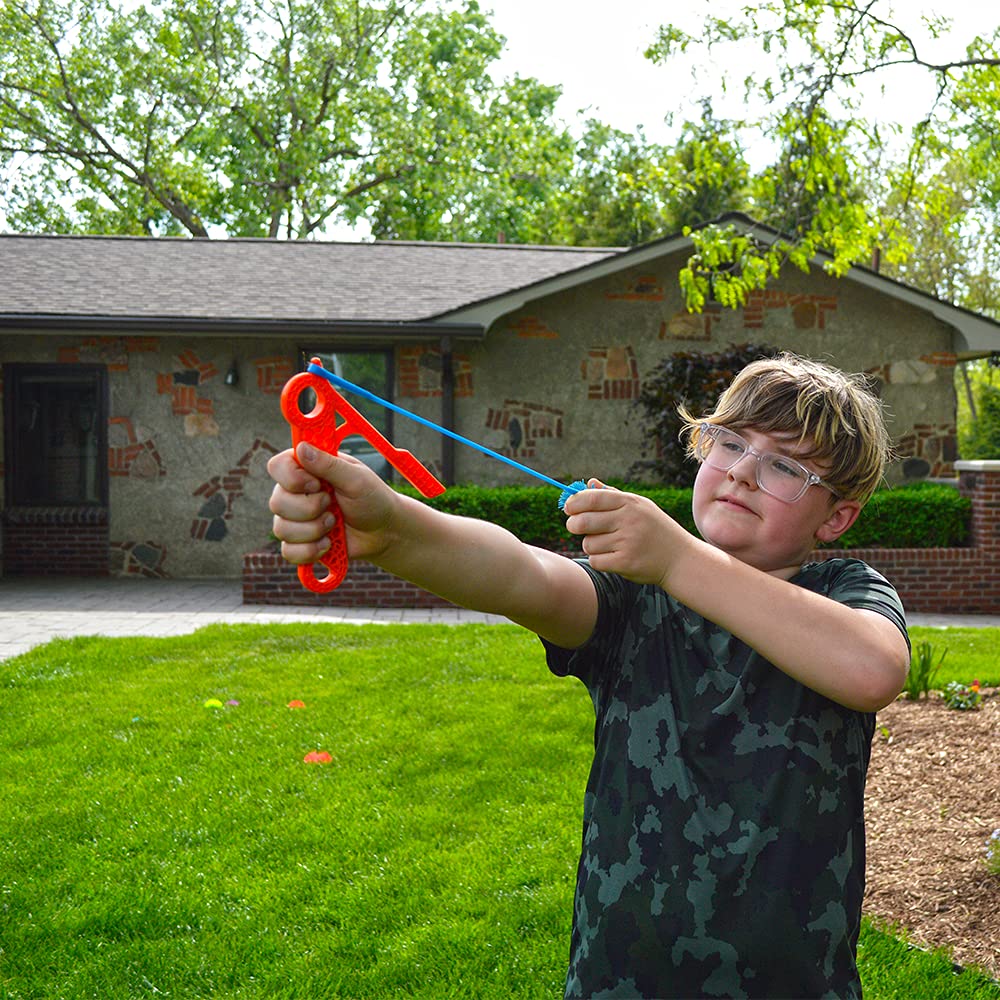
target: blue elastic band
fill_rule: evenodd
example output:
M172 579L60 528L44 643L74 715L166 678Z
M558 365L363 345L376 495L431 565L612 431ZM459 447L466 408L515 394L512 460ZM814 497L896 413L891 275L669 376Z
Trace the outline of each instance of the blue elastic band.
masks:
M314 363L310 363L307 367L308 372L321 376L335 386L365 398L374 403L414 421L419 424L457 441L482 453L560 489L562 493L559 506L562 507L566 498L586 488L586 484L581 479L570 485L564 484L499 453L390 402Z

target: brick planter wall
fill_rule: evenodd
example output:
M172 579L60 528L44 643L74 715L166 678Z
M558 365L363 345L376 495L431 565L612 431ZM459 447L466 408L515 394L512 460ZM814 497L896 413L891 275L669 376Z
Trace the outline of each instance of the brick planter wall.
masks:
M353 562L340 586L328 594L316 594L303 587L298 578L296 567L286 562L277 550L270 549L246 554L243 561L242 592L244 604L401 608L420 608L453 607L451 603L408 582L399 579L369 563Z
M863 560L887 577L897 587L907 611L937 613L1000 614L1000 461L956 463L960 492L972 500L971 546L965 548L822 550L813 553L813 558L855 557ZM286 563L275 550L246 554L243 569L243 599L245 603L269 604L427 608L448 606L448 602L366 563L353 564L341 586L327 595L315 595L300 586L295 568Z
M3 571L5 576L108 576L110 569L108 513L106 508L85 507L51 508L7 508L2 513L3 537Z

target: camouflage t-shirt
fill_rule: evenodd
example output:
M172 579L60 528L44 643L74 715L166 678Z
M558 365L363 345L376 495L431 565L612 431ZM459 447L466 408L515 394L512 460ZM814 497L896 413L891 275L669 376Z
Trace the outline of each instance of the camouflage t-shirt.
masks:
M577 875L567 997L861 997L855 958L864 883L863 795L875 715L850 710L801 685L733 636L657 589L591 570L599 598L597 628L587 644L574 652L546 644L548 665L555 674L576 676L587 686L595 707L595 753L585 795L582 852ZM906 634L902 606L890 583L858 560L834 559L805 566L792 582L845 604L883 613Z

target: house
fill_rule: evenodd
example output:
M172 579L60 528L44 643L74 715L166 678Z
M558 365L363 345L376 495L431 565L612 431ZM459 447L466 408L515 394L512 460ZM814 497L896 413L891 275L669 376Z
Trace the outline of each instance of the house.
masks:
M687 313L676 281L691 242L678 234L632 249L389 242L341 243L22 235L0 235L0 360L3 366L2 558L4 574L135 574L172 577L239 576L243 555L266 542L269 531L267 459L291 440L278 400L285 382L313 355L377 394L557 479L625 476L645 445L632 405L644 376L664 355L751 341L775 345L877 375L893 419L892 430L907 474L950 476L956 456L953 367L957 359L1000 352L1000 325L859 266L840 279L790 269L740 309ZM356 404L396 445L409 449L444 482L530 482L513 469L378 407ZM721 219L769 241L781 235L740 214ZM361 440L343 446L375 465L380 459Z

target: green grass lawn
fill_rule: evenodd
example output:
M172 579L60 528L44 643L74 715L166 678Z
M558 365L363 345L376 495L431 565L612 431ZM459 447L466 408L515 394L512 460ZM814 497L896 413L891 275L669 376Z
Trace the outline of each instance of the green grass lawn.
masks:
M0 998L294 998L457 997L561 997L584 786L592 737L592 709L582 685L549 676L538 642L511 626L293 626L216 626L179 639L64 639L0 664ZM894 936L866 924L860 951L867 997L1000 998L1000 988L972 972L955 975L946 956L910 950ZM316 749L330 753L330 764L306 764L302 758Z
M967 684L977 678L983 686L1000 686L1000 628L956 628L912 627L908 630L914 647L918 641L929 641L935 648L937 656L947 648L947 653L939 671L934 677L933 688L940 689L952 681Z

